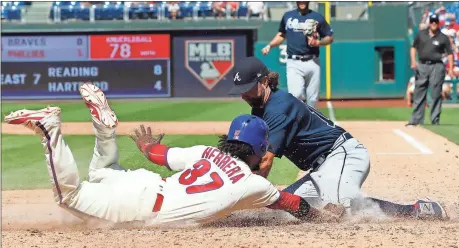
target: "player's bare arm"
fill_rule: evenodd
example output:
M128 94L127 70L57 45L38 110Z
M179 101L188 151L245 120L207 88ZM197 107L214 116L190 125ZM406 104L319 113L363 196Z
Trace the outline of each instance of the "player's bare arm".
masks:
M262 53L263 55L267 55L269 52L271 48L278 46L285 40L285 36L282 32L278 32L274 37L269 44L262 49Z
M263 157L261 163L260 161L259 170L255 173L265 178L267 178L269 174L272 167L275 154L270 152L267 152L265 156Z
M334 40L333 36L326 36L321 39L320 40L313 36L307 36L308 40L308 44L311 46L319 47L320 46L326 46L332 44Z

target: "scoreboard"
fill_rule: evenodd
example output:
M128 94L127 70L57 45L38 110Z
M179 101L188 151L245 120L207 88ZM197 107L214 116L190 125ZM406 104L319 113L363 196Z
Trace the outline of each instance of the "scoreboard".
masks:
M137 97L171 97L170 76L170 46L171 42L169 34L111 34L109 35L81 35L27 36L2 36L1 93L3 99L48 99L79 98L79 86L86 82L91 82L97 85L106 92L108 97L116 98Z

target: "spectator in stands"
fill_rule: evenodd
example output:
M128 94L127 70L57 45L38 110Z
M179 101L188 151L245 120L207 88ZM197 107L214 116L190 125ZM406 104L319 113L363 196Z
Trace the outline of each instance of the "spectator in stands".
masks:
M180 17L180 9L179 2L168 2L167 4L168 10L170 14L170 18L174 20L176 20L179 15Z
M437 14L439 21L439 26L441 27L445 26L444 25L447 17L446 8L443 6L439 7L435 12L435 14Z
M237 16L237 13L239 9L239 2L231 1L233 2L227 2L227 8L229 8L231 16L234 18L238 17Z
M221 19L223 15L224 14L228 12L229 12L231 16L233 16L234 19L237 16L237 12L239 7L239 3L237 2L229 2L215 1L217 2L213 2L212 7L215 16Z
M454 63L453 67L454 77L458 77L459 75L459 69L458 65L459 61L459 50L457 46L455 45L457 44L455 38L456 40L456 31L453 29L449 29L445 30L445 29L441 31L449 37L450 42L451 46L451 49L453 53L453 59ZM447 54L444 54L443 58L442 59L443 63L445 63L447 70L449 67L449 62Z
M219 16L217 17L222 18L223 15L226 11L226 3L224 2L218 2L216 1L212 3L212 8L215 16Z
M248 2L247 5L248 10L247 15L248 18L255 17L263 17L264 11L264 3L262 2Z
M455 38L457 30L456 31L453 27L453 24L450 19L447 19L445 22L445 24L441 30L445 35L450 36L453 32L454 34L453 40L454 39L455 41Z
M449 19L450 24L450 28L455 30L457 34L459 31L459 24L456 23L456 16L454 15L453 17Z
M449 100L451 99L452 89L452 83L449 83L449 81L452 78L448 75L445 76L445 81L442 86L442 91L441 95L443 100ZM413 96L415 88L415 76L412 76L409 81L407 86L406 95L407 106L412 107L413 103ZM426 102L425 106L426 108L430 106ZM428 102L432 101L431 100L430 96L427 102Z
M425 8L423 14L421 18L421 22L419 26L419 29L422 30L426 29L429 25L429 18L433 13L427 8Z
M410 107L412 107L413 101L413 97L412 97L414 93L415 83L415 78L416 77L412 76L409 81L407 87L406 93L406 97L407 105Z
M80 6L89 7L93 6L92 5L91 2L90 2L84 1L86 2L80 2Z
M442 88L442 99L445 100L451 100L453 91L452 90L452 83L450 83L450 81L452 78L448 75L446 75L445 78L445 83L443 83Z

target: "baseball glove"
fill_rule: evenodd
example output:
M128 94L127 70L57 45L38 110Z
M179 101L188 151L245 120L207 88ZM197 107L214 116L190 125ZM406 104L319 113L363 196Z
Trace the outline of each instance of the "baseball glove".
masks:
M304 35L307 36L313 36L317 31L317 27L318 23L316 20L312 19L307 19L304 23L300 23L300 29L302 29Z

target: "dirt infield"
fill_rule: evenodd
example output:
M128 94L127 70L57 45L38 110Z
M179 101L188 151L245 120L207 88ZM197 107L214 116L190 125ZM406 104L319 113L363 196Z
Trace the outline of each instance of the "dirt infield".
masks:
M411 203L418 199L429 196L444 203L452 219L444 222L434 221L394 220L382 217L376 210L355 220L344 220L340 223L297 223L287 214L277 211L264 210L238 213L210 227L177 229L130 227L109 229L101 227L89 227L84 225L76 218L61 209L54 204L51 190L2 191L2 247L248 247L418 247L422 246L435 247L459 247L459 220L457 216L459 212L459 147L443 138L422 128L405 128L403 122L340 122L341 126L348 130L368 148L371 154L371 172L363 186L364 194L404 203ZM211 123L154 123L154 130L169 133L224 133L230 123L225 122ZM64 134L79 134L92 133L91 124L74 125L67 122L63 127ZM118 134L127 134L136 123L121 123L118 129ZM24 128L17 129L8 125L2 125L2 133L22 133ZM405 140L407 136L416 140Z

